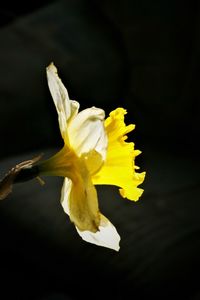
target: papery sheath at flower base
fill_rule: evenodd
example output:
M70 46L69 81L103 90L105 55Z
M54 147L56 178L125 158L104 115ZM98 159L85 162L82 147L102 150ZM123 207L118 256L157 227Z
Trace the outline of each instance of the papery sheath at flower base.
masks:
M118 108L110 113L109 117L105 121L105 114L103 110L99 108L93 107L79 111L79 103L69 99L68 93L57 73L56 68L52 62L47 68L47 76L49 88L57 111L60 130L64 143L63 148L57 153L49 159L40 163L39 166L40 175L55 176L60 176L64 177L64 181L61 193L61 203L65 212L68 214L70 219L74 224L79 235L86 241L101 246L113 249L117 251L119 250L120 237L115 227L99 210L97 193L94 185L114 185L119 187L119 191L122 197L137 201L142 194L143 190L137 187L143 182L145 176L145 172L137 173L134 159L141 152L134 149L134 143L126 143L127 134L134 129L134 125L125 126L124 117L126 110L122 108Z

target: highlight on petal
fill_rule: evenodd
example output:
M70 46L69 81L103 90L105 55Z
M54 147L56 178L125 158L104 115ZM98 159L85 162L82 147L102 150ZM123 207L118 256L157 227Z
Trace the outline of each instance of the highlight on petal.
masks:
M65 212L65 213L69 215L70 214L69 207L69 199L72 186L72 181L70 179L66 178L64 178L64 180L61 192L61 198L60 200L63 208Z
M103 110L95 107L91 107L82 111L78 114L76 116L69 125L68 129L68 133L71 146L77 154L79 156L94 150L101 154L103 160L105 159L107 147L107 138L104 126L104 122L105 114Z
M67 133L67 124L75 117L78 112L79 108L79 103L76 101L70 100L68 94L67 90L58 75L57 70L57 69L52 62L47 68L47 75L48 85L55 105L58 115L59 124L62 137L66 141L68 140Z
M134 143L130 143L126 142L127 136L126 134L133 130L135 126L131 124L131 125L126 126L124 122L124 116L127 112L122 108L118 108L111 112L109 117L105 121L105 126L108 138L108 145L106 161L102 167L92 178L93 184L108 184L115 185L120 187L120 193L125 199L125 197L131 200L137 201L143 192L144 191L136 186L140 185L143 181L145 176L145 172L138 173L134 170L138 169L134 162L135 158L141 151L134 150Z
M98 152L95 150L93 150L89 152L82 155L81 157L84 161L89 172L91 176L98 172L102 166L104 162L102 158L102 155Z
M106 217L101 214L100 226L98 231L94 233L89 231L80 231L76 226L77 231L84 241L95 244L99 246L101 246L109 248L114 250L119 251L120 247L119 248L120 237L115 227L114 226Z

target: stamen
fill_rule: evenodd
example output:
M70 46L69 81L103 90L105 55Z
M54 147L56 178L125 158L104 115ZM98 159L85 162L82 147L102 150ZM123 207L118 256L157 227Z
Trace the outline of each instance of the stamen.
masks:
M44 186L45 184L45 182L41 177L37 176L36 178L41 186Z

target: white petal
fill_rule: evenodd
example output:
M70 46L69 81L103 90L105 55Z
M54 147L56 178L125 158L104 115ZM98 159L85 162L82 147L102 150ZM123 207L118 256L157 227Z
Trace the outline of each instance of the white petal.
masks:
M67 90L63 84L57 73L57 69L52 62L47 68L47 73L48 85L55 105L58 115L59 124L61 133L63 138L65 139L67 135L67 125L77 113L79 108L79 103L75 101L70 100L68 94Z
M83 110L77 115L69 125L68 132L71 146L73 147L76 153L80 156L91 151L95 150L100 153L103 159L105 159L107 147L107 137L104 126L104 121L105 115L104 110L94 107Z
M68 203L71 190L72 186L72 181L70 179L66 178L64 178L64 181L61 192L61 200L60 200L62 205L65 212L66 213L69 215L69 203Z
M68 123L72 121L72 120L78 113L78 112L80 105L77 101L73 100L68 100L70 101L71 109L71 114L69 120L68 118Z
M101 215L101 222L99 227L99 231L98 231L95 233L93 233L89 231L80 231L76 226L76 229L79 234L82 238L84 240L87 242L95 244L99 246L101 246L109 248L114 250L119 251L120 247L119 248L120 237L115 227L114 226L105 216Z
M99 227L100 219L99 211L98 206L98 202L96 190L92 182L89 174L85 166L86 173L81 176L77 175L76 179L74 184L70 179L65 178L61 194L61 203L65 212L69 215L70 219L74 224L76 226L81 230L88 230L92 232L96 232L97 228Z
M101 219L99 229L100 230L95 233L88 231L81 231L76 227L77 233L81 236L83 240L90 243L97 244L95 245L106 247L114 250L119 251L120 246L119 248L120 237L116 229L112 223L104 216L101 213ZM65 212L69 215L69 196L71 191L72 183L70 179L66 178L65 177L64 181L61 194L61 203Z
M96 145L95 150L99 153L101 154L103 161L105 161L107 152L108 140L107 135L105 131L105 128L104 131L101 135Z

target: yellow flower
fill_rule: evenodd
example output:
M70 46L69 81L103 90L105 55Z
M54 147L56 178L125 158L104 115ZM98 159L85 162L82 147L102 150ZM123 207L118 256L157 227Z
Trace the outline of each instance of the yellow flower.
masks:
M118 251L119 247L120 237L114 226L105 216L100 213L98 203L97 193L94 185L101 184L109 184L119 186L121 196L136 201L141 195L143 190L136 187L144 181L145 173L135 173L137 168L134 164L134 159L140 152L134 149L134 144L126 142L126 134L134 129L134 125L126 126L124 122L124 116L127 112L122 108L118 108L110 113L110 115L105 121L105 114L103 110L95 107L92 107L79 112L79 103L75 101L70 100L66 89L61 80L58 76L56 67L51 63L47 68L47 76L49 88L57 110L60 129L62 137L64 141L64 146L59 152L49 159L40 163L39 168L40 174L51 176L60 176L64 177L64 182L61 194L61 203L65 212L69 215L70 219L75 225L77 231L83 240L101 246L107 247Z

